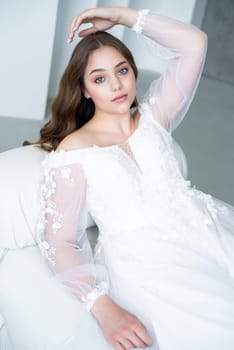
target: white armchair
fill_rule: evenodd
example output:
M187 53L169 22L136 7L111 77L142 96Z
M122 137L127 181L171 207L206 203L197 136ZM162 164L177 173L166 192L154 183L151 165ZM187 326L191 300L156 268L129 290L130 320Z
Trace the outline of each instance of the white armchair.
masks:
M39 197L39 185L42 181L42 169L41 165L46 153L37 146L26 146L0 153L0 280L0 350L10 350L14 349L21 350L29 349L26 344L21 344L22 332L34 332L34 328L23 327L22 320L19 316L22 311L22 305L27 305L27 310L31 309L31 315L37 315L41 321L41 328L36 334L48 331L43 329L43 319L45 310L56 308L59 304L60 312L64 313L64 321L69 312L69 319L73 318L73 327L80 322L80 311L76 313L77 307L74 297L67 294L60 288L59 283L52 278L52 273L41 255L37 246L36 235L36 227L40 208ZM175 143L175 152L185 178L187 173L186 159L180 147ZM90 216L87 232L92 246L94 246L98 230ZM65 339L72 332L70 323L63 321L60 331L61 339ZM53 337L53 317L51 315L51 340ZM46 349L55 349L48 340ZM14 338L11 335L11 329L14 329ZM37 350L36 343L32 349ZM19 331L15 333L15 328ZM56 318L56 310L54 313Z

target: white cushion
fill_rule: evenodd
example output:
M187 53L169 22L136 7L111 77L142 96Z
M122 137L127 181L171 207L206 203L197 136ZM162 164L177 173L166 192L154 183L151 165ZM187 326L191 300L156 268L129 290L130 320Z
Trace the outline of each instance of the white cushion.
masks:
M42 169L41 164L46 153L38 147L32 146L27 146L7 151L0 154L0 191L1 195L0 202L0 210L1 214L0 219L0 247L14 249L35 244L35 230L39 212L38 185L42 179Z

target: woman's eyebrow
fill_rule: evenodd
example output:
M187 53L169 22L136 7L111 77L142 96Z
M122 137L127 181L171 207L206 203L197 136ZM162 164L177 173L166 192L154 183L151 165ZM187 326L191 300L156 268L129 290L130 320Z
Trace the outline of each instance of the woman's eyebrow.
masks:
M98 68L93 70L88 74L90 75L96 72L106 71L105 70L104 68ZM123 61L119 62L115 67L114 65L114 69L122 65L123 64L128 62L126 61Z

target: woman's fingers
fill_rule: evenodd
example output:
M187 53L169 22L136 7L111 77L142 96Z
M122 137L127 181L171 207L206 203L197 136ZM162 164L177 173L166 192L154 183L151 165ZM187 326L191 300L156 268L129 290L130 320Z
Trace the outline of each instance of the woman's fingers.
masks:
M73 39L75 33L79 28L81 24L86 23L90 23L93 21L91 20L95 18L95 9L87 9L74 17L72 20L70 27L69 34L69 39L70 37Z
M146 343L140 338L139 337L136 333L132 333L128 335L128 338L131 343L134 344L135 349L136 348L141 348L143 349L149 345Z
M93 26L89 28L82 30L78 35L82 37L95 32L95 31L102 30L106 30L110 28L115 24L117 23L118 19L118 17L114 8L91 8L84 11L78 15L74 17L72 21L69 29L68 38L68 42L72 42L74 38L75 32L79 30L80 26L85 23L91 23Z
M134 317L130 322L130 324L124 326L127 328L120 333L120 338L117 338L119 343L123 346L124 350L132 349L137 348L145 349L147 347L153 344L153 341L149 335L145 327L141 322L141 321Z
M119 342L124 350L128 350L136 348L136 345L131 342L130 340L123 338L123 339L119 341Z
M82 14L75 16L72 21L69 29L68 40L70 42L72 42L76 31L77 31L82 23L87 23L91 20L89 20Z
M94 33L98 30L93 24L93 26L83 30L79 32L79 36L82 37L83 37L90 34Z
M115 344L112 344L114 349L117 350L125 350L125 348L119 343Z
M72 42L74 37L75 31L77 30L73 29L76 27L77 17L78 16L75 16L72 21L70 25L68 36L68 42Z
M142 323L138 323L138 324L135 328L135 333L136 333L138 338L145 344L148 346L152 345L153 344L153 340L152 339L148 333L145 327Z

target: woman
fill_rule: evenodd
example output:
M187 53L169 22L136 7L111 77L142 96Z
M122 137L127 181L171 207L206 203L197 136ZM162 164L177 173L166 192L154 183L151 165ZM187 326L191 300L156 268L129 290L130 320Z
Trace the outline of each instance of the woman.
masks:
M181 121L190 103L200 77L206 53L207 37L203 32L189 25L151 13L147 10L139 11L129 8L89 8L73 19L68 39L70 43L83 23L91 23L92 27L80 31L79 35L83 38L75 49L61 81L60 87L52 109L52 120L42 128L40 143L52 150L45 162L45 183L42 190L43 209L39 232L40 247L60 281L76 295L97 322L103 334L103 350L113 348L117 350L149 347L153 349L169 350L186 349L234 349L234 307L233 258L234 208L190 187L190 183L184 180L173 152L171 133ZM136 99L136 86L137 70L132 56L128 49L115 38L104 32L116 24L126 25L172 51L168 67L161 77L151 85L142 104L138 107ZM85 232L88 211L92 215L99 229L98 244L93 258ZM83 348L89 349L84 340ZM94 343L90 349L96 348Z

